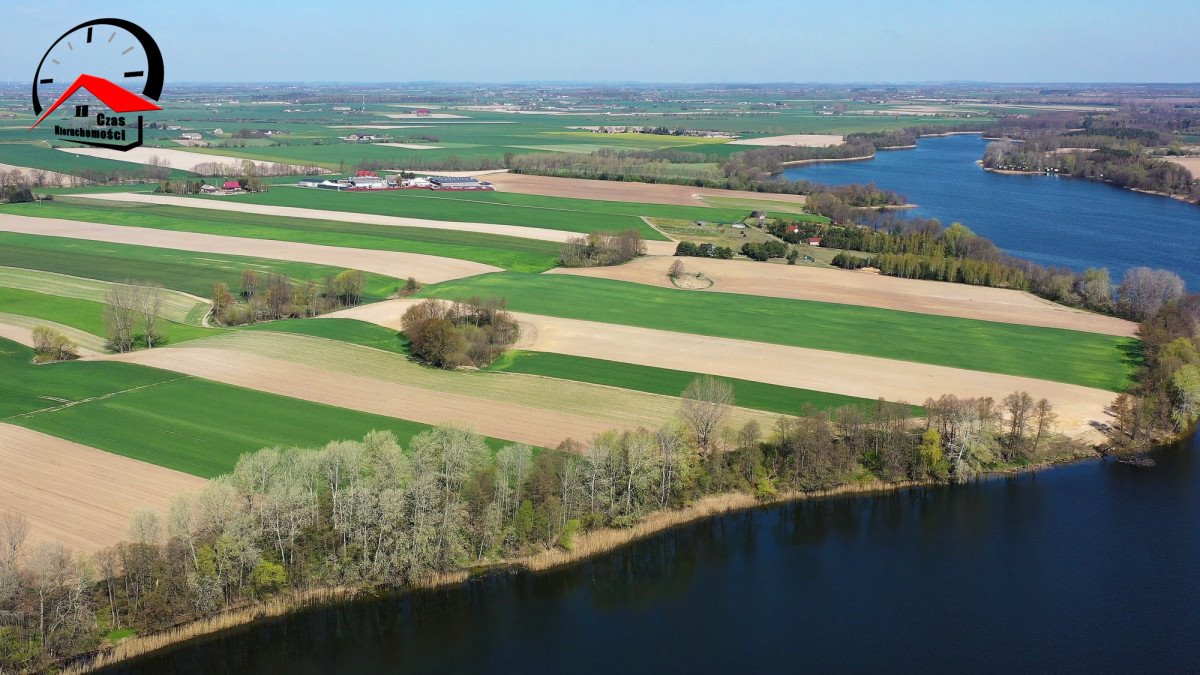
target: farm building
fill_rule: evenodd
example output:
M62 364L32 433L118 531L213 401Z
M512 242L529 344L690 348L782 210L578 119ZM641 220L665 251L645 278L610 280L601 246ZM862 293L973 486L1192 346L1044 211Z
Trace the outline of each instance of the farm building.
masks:
M473 190L489 190L493 189L492 184L473 177L461 177L433 176L428 178L432 189Z
M203 139L202 138L201 134L196 132L185 132L180 134L180 138L184 140L192 140L194 141Z
M217 193L219 189L213 185L205 184L200 187L200 191L205 194L212 194Z
M351 189L383 189L387 187L387 182L383 178L373 175L360 175L348 178L345 182L348 183Z
M222 189L228 192L231 191L239 191L243 189L239 182L235 181L225 181L222 187Z
M811 246L819 246L822 241L822 237L811 237L807 239L807 244Z

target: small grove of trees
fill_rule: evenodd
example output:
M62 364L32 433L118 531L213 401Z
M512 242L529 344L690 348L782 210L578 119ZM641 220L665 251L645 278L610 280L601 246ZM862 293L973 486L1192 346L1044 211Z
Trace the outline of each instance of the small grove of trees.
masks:
M139 346L151 348L164 342L160 332L163 290L157 282L128 282L111 284L105 298L104 319L107 349L121 353L128 352Z
M47 363L79 359L78 347L72 340L58 331L45 326L37 326L32 331L32 341L35 354L34 363Z
M1134 454L1142 452L1153 444L1188 430L1200 419L1200 295L1193 294L1167 301L1142 323L1139 330L1144 357L1144 364L1134 378L1137 384L1132 391L1119 396L1111 408L1112 421L1106 430L1111 451L1118 454Z
M435 367L451 369L467 366L481 367L490 363L515 342L519 334L518 324L505 309L506 301L501 298L482 299L473 297L465 301L448 302L435 299L427 299L410 307L402 316L402 329L409 339L412 354L417 358Z
M678 256L695 257L701 257L723 259L731 259L735 256L732 248L723 246L717 246L711 243L702 243L698 244L690 241L679 241L674 255Z
M583 237L572 238L562 244L559 262L561 266L570 268L619 265L644 255L646 251L644 239L638 230L629 229L615 234L611 233L595 232Z
M211 297L212 305L212 320L222 325L240 325L285 318L303 318L317 316L340 308L358 305L363 300L364 274L358 270L345 270L335 275L328 275L320 285L313 281L301 282L295 281L286 276L274 273L264 274L252 269L242 271L240 290L235 294L224 281L214 284Z

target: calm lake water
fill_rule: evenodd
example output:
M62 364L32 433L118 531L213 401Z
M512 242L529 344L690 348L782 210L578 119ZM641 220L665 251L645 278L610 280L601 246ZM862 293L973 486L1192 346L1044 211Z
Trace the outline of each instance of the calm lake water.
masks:
M994 478L971 484L791 504L721 517L673 531L567 569L543 574L506 573L478 579L462 587L315 609L194 642L127 666L122 672L147 673L453 673L534 671L584 673L664 672L901 671L1195 671L1200 665L1200 450L1195 440L1157 453L1158 466L1148 470L1097 460L1015 477Z
M784 177L836 185L869 182L904 194L920 207L907 212L915 216L937 218L945 224L958 221L996 242L1005 252L1049 266L1069 267L1079 271L1090 266L1107 266L1117 279L1130 266L1164 267L1182 275L1191 290L1200 290L1200 206L1161 196L1143 194L1097 182L1053 176L1000 175L984 171L975 162L981 158L987 142L976 135L922 138L916 149L879 152L873 160L812 164L785 170Z

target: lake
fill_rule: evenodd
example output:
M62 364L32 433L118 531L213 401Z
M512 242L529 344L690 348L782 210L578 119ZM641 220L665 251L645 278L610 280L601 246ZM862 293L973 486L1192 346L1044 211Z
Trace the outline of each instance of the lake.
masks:
M1195 671L1200 642L1200 448L1194 439L1156 453L1157 466L1149 469L1096 460L1018 476L989 478L976 483L802 502L719 517L666 533L571 567L547 573L500 573L451 589L406 594L305 611L195 641L112 671L145 673L457 673L537 671L570 673L852 671Z
M1200 270L1196 266L1200 242L1200 206L1161 196L1144 194L1094 181L1045 175L1008 175L986 172L977 164L988 142L975 135L921 138L916 149L880 151L873 160L811 164L787 169L783 176L834 185L875 182L878 186L904 194L920 208L907 211L909 215L939 219L945 224L958 221L994 241L1008 253L1046 265L1081 270L1093 266L1107 266L1118 281L1124 270L1136 266L1162 267L1180 273L1191 290L1200 290Z

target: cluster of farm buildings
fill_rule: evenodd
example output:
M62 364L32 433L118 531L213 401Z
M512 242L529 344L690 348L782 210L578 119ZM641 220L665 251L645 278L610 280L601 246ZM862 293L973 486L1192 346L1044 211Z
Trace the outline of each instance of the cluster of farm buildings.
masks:
M459 177L435 176L404 178L398 175L394 176L382 177L371 171L359 171L356 175L342 179L334 179L319 177L301 178L297 184L301 187L342 191L357 190L430 189L435 190L493 190L494 186L489 182L472 177Z

